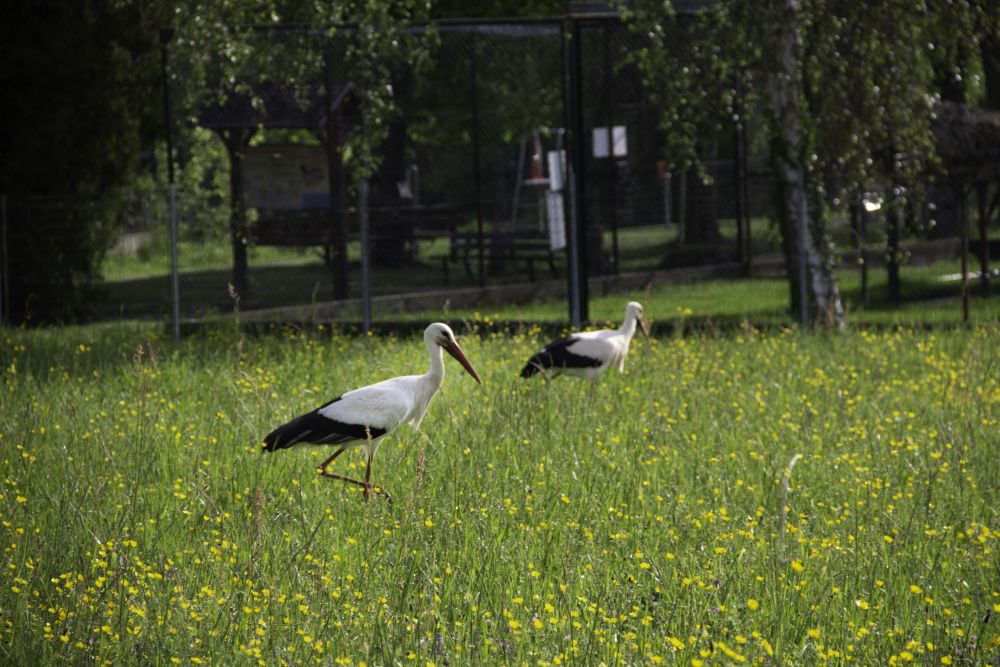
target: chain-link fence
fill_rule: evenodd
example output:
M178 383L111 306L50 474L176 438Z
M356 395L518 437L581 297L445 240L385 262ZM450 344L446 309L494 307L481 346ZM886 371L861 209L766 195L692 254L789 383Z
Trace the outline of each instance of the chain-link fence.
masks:
M563 20L448 22L438 25L429 68L401 73L394 85L399 114L392 122L369 188L371 293L380 296L419 292L441 294L440 301L455 299L449 289L531 283L537 294L562 295L567 288L569 266L566 227L576 214L585 218L586 274L596 276L662 271L715 264L745 267L751 254L777 251L767 218L773 197L768 174L748 170L749 160L737 161L737 128L730 122L707 168L713 181L705 183L694 173L665 172L658 110L651 106L638 69L628 58L640 39L618 21L597 20L584 22L579 47L584 148L581 156L583 211L575 211L571 197L568 75L571 37ZM301 104L291 93L260 82L246 82L264 98L265 116L251 116L235 103L201 112L202 121L229 147L229 160L239 159L249 213L247 276L240 289L241 308L251 309L361 297L360 229L352 180L329 147L361 127L348 64L332 58L323 73L330 78L310 96L336 100L333 131L323 125L322 113ZM343 53L309 31L305 37L285 30L256 34L259 49L324 49ZM219 308L207 290L182 289L184 313L190 316ZM284 128L294 122L313 133L312 139L291 146L270 128ZM346 232L347 272L336 267L338 225ZM307 171L317 175L313 186L294 179ZM225 295L220 276L214 294ZM737 197L740 185L748 188L747 195ZM345 312L358 315L356 303Z
M750 116L742 129L723 108L704 183L695 172L667 172L660 118L630 57L642 40L615 19L583 21L579 34L583 152L580 159L583 211L575 211L570 143L569 32L563 20L438 24L427 68L399 73L393 85L399 112L391 121L377 170L369 183L370 285L376 319L393 317L399 309L504 300L505 295L565 297L568 282L567 225L578 215L585 221L586 273L591 276L659 275L707 265L726 267L729 275L784 276L784 263L777 225L775 185L768 172L760 119ZM192 115L171 109L177 130L180 316L190 318L231 311L299 307L270 314L276 319L296 319L337 298L341 306L325 308L325 317L360 318L362 226L349 168L340 158L347 138L361 127L358 93L340 36L321 31L257 31L254 48L290 62L305 59L323 63L315 82L288 88L271 78L238 82L253 95L221 97L215 89ZM131 199L99 202L5 199L2 292L5 320L30 318L37 309L61 317L169 319L171 313L169 216L163 167L150 173L151 184ZM895 204L899 189L869 185L831 217L830 230L837 251L842 294L850 310L887 308L918 299L961 295L961 202L968 201L974 231L967 247L989 251L999 190L988 182L980 186L946 184L930 194L931 208L916 210ZM87 245L88 256L100 259L96 282L65 253L66 244ZM974 277L981 263L975 254L969 268ZM193 115L199 122L188 126L178 120ZM38 270L55 261L62 271ZM394 296L419 294L411 303Z

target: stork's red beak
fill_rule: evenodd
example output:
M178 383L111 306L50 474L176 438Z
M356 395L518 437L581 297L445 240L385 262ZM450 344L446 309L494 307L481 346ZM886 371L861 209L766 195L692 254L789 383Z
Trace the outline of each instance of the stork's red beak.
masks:
M462 350L456 342L450 342L441 346L464 367L464 368L478 383L482 384L481 380Z
M650 336L648 326L645 320L641 317L637 317L637 321L639 328L642 332L646 339L648 341Z

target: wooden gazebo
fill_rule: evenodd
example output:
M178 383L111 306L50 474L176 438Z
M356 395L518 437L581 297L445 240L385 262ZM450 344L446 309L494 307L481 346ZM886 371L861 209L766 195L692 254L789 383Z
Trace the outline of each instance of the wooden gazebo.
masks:
M267 83L256 87L252 94L232 93L219 103L203 105L197 123L218 133L226 147L230 163L230 190L231 212L230 227L233 255L232 283L238 294L245 295L248 285L247 245L252 236L248 223L243 163L251 139L259 129L304 129L314 132L324 147L328 167L329 203L325 224L307 226L316 234L315 244L324 246L332 268L335 297L347 297L348 283L347 240L348 236L345 192L346 182L340 151L349 123L347 107L351 96L352 85L349 81L331 84L311 92L304 103L287 87L274 83Z
M968 254L970 245L975 245L980 265L981 292L985 297L991 294L990 243L988 236L989 223L1000 209L1000 111L975 108L949 102L941 102L938 107L933 129L939 154L947 173L948 180L955 189L960 203L959 222L961 237L963 316L968 320ZM974 191L977 203L978 238L974 244L970 244L966 201Z

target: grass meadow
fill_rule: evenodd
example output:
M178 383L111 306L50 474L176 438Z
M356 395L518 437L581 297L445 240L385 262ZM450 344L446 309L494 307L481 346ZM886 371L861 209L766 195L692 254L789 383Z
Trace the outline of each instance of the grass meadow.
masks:
M418 338L349 336L324 329L250 338L227 328L209 329L174 345L158 327L125 324L2 333L0 403L0 655L4 664L426 665L843 664L1000 665L1000 333L995 324L943 330L897 328L806 336L789 330L742 328L634 342L626 373L603 378L593 397L574 379L522 382L516 372L543 340L535 329L481 336L455 322L464 348L485 382L479 387L446 357L448 376L419 433L405 429L385 438L372 477L395 497L363 504L357 489L315 474L327 447L260 454L259 439L273 427L349 389L393 375L425 371L426 357ZM355 451L338 459L335 472L359 475L364 457Z

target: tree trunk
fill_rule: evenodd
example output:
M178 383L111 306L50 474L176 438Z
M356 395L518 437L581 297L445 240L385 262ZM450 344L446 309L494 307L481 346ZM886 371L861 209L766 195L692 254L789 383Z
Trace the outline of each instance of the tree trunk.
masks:
M349 267L347 251L348 223L347 225L346 181L340 147L343 143L342 132L342 119L339 112L328 113L324 131L321 135L328 161L329 221L330 238L328 252L332 266L334 299L345 299L349 297Z
M990 219L990 207L988 199L989 188L988 183L982 182L977 184L978 221L979 225L979 235L978 252L980 264L981 292L982 297L989 297L991 293L988 228Z
M248 254L249 232L243 176L243 161L246 147L254 131L240 128L221 131L230 163L230 230L233 262L231 283L241 300L245 301L248 290Z
M685 198L687 203L686 210L687 214L683 222L685 226L684 238L687 243L697 245L708 245L720 243L721 237L718 222L718 188L715 182L705 184L697 174L692 174L686 181L687 192Z
M687 243L695 245L706 245L717 244L722 240L718 222L718 207L719 189L715 181L705 184L696 172L685 179L685 190L686 214L682 221L685 227L684 238ZM713 137L702 152L710 176L715 177L713 166L718 158L718 139Z
M986 34L980 44L984 77L985 99L983 107L1000 110L1000 35Z
M791 236L785 242L786 258L790 278L798 288L792 292L804 295L806 308L799 304L803 319L838 328L843 325L843 309L831 264L828 240L821 219L811 219L808 203L804 157L804 132L801 121L801 64L799 54L801 46L799 0L772 0L769 16L769 50L773 58L772 67L767 80L774 120L775 169L782 199L781 212L783 233Z
M900 204L894 192L896 186L890 186L886 193L886 220L887 224L886 259L888 297L890 303L897 305L901 302L900 257Z

